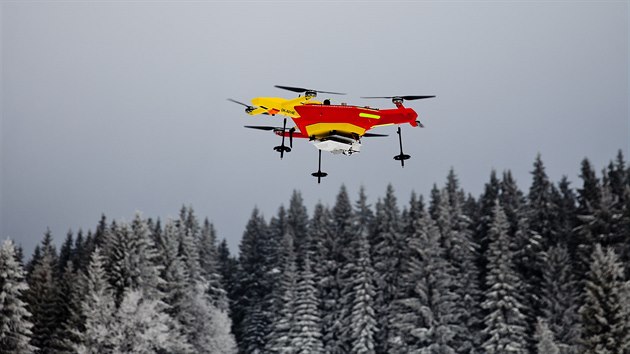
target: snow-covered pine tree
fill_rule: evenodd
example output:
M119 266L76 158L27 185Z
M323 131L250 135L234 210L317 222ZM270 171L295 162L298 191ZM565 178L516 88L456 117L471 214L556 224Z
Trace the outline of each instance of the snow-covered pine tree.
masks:
M375 274L371 262L369 242L370 231L372 226L373 214L367 202L367 197L363 188L361 188L359 194L359 198L356 203L351 218L351 224L354 235L348 242L345 254L345 260L338 271L337 278L339 286L339 305L341 309L339 313L341 326L340 331L341 346L347 351L353 346L352 322L353 310L356 293L356 282L358 276L363 277L365 276L360 274L362 267L359 265L361 257L361 243L364 238L367 243L367 246L369 267L373 269L369 280L374 287L375 285Z
M234 300L234 287L236 280L236 275L238 267L238 260L230 254L229 247L225 238L219 244L217 248L218 263L217 265L221 281L222 288L225 289L227 297L230 302Z
M544 316L538 320L545 320L545 325L551 332L556 340L557 346L563 348L564 354L578 353L579 338L581 330L578 310L580 293L572 271L572 265L568 249L563 244L552 247L546 252L541 289L541 312Z
M202 271L199 259L198 241L200 237L201 228L194 214L192 207L182 207L179 220L176 221L177 228L178 244L179 242L178 254L185 266L189 279L193 279L195 281L203 281Z
M351 246L354 238L353 217L352 206L346 189L343 185L337 195L335 205L329 214L327 209L320 206L316 207L311 228L310 238L320 250L314 256L318 263L315 263L314 279L319 280L320 300L322 319L323 342L326 352L333 354L344 353L348 351L346 346L349 340L344 335L345 326L344 321L348 314L348 308L344 302L343 291L343 285L349 278L349 274L344 274L343 270L353 257L353 250Z
M239 351L243 353L263 353L269 331L270 315L266 310L263 302L265 297L272 291L269 281L270 263L270 256L275 260L275 255L270 255L270 238L267 224L257 208L255 208L246 226L240 245L238 277L235 292L235 297L231 313L234 322L233 331L239 347Z
M553 196L556 192L554 187L547 176L543 162L540 154L537 154L534 164L534 170L531 171L532 177L532 181L527 198L527 215L529 222L530 232L539 236L543 243L542 248L546 249L551 245L555 245L558 243L557 206L553 201Z
M59 301L59 296L57 266L58 258L50 230L48 230L45 234L41 244L41 256L33 266L28 282L29 288L25 293L25 300L28 305L28 310L32 314L31 321L33 323L31 340L31 344L38 348L38 352L44 353L53 352L64 349L59 347L59 329L58 324L60 316L61 307Z
M581 164L581 171L582 187L577 190L578 193L577 198L578 204L577 211L577 224L574 232L577 246L575 251L577 264L576 265L576 271L581 279L589 268L590 261L594 246L597 242L597 235L602 234L601 230L595 229L604 225L589 225L589 221L594 221L593 215L599 210L602 197L602 190L600 181L597 177L588 159L584 159Z
M111 350L112 353L192 353L199 353L192 348L183 335L177 331L173 331L172 318L161 310L165 306L159 301L150 297L145 297L141 289L126 289L122 300L111 326L105 335L112 336L116 339Z
M487 264L487 260L486 256L489 242L487 236L494 217L493 213L495 202L499 197L500 191L500 182L496 174L496 170L491 170L490 179L485 185L483 194L480 196L479 203L478 217L476 221L476 228L473 235L475 241L480 247L479 252L480 256L478 259L478 268L480 272L480 283L485 283Z
M430 215L432 219L436 220L438 216L438 207L441 201L441 192L437 185L438 184L433 184L430 194L429 206L428 210Z
M554 340L554 335L545 321L539 318L537 321L536 328L534 336L536 343L536 354L560 354L560 349L556 344Z
M395 314L391 308L391 304L400 297L402 265L406 255L407 246L405 242L404 235L401 231L400 215L393 187L388 185L385 198L376 205L375 225L371 241L372 251L372 259L375 270L378 274L376 285L377 289L377 296L375 300L375 309L379 327L377 338L377 352L385 352L389 351L390 327L394 320Z
M481 300L481 294L478 283L479 275L476 261L478 257L477 251L479 247L473 241L469 226L471 222L470 218L463 213L464 193L459 188L458 181L452 169L448 175L446 187L441 191L440 201L437 206L437 225L440 231L442 244L445 252L443 256L451 266L451 279L455 296L451 315L459 319L462 323L456 336L453 344L457 351L464 353L475 352L481 344L477 336L472 335L482 329Z
M446 259L446 253L441 241L441 235L434 221L427 212L421 211L419 216L415 221L415 233L408 236L407 241L410 252L404 264L402 277L403 283L409 292L402 298L394 301L395 315L391 328L396 335L390 337L390 349L392 353L457 353L458 341L457 337L463 328L459 313L455 309L458 296L452 289L456 289L453 277L454 268ZM442 201L447 204L448 199L441 196L436 206L436 217Z
M297 354L321 354L325 353L322 339L322 322L319 310L319 304L316 287L309 257L307 256L304 260L303 268L299 273L296 292L294 322L294 333L292 336L291 345Z
M60 249L59 254L57 265L56 273L59 278L63 274L68 262L72 260L75 251L73 247L74 243L73 234L71 230L66 234L66 237Z
M297 348L292 347L293 336L296 334L294 329L295 304L297 297L297 263L291 227L287 227L285 231L280 258L283 264L282 265L279 282L272 290L273 299L272 304L276 307L272 311L273 314L265 352L274 353L292 354L297 352Z
M81 340L76 331L83 330L83 318L81 306L82 293L80 273L76 273L73 262L68 260L58 282L58 299L59 313L56 338L57 342L55 346L58 348L57 353L74 353L73 349Z
M8 354L26 354L33 353L37 348L33 347L29 342L30 340L32 324L30 320L31 315L27 309L27 304L22 301L23 293L29 288L24 278L24 271L21 265L16 260L15 246L11 240L5 240L0 249L0 352Z
M206 217L201 230L198 242L199 258L201 273L208 285L208 292L213 305L224 310L228 310L227 293L223 286L219 269L219 264L217 247L216 232L213 226Z
M564 243L568 247L570 254L574 254L576 252L573 252L576 248L573 235L573 230L576 223L576 198L575 193L571 187L567 176L563 176L557 186L557 188L552 188L552 202L556 207L556 218L555 222L558 234L557 237L559 243Z
M523 313L524 307L521 300L523 287L515 270L513 262L514 255L513 250L514 246L511 242L509 235L509 224L502 207L497 199L494 210L494 219L488 232L489 247L487 255L488 263L488 268L486 276L486 283L485 300L482 305L487 314L485 318L485 328L482 332L485 338L483 347L488 354L510 353L527 354L528 343L526 318Z
M194 242L182 247L182 223L170 221L165 226L161 239L160 258L164 263L163 277L165 281L161 290L164 295L164 299L168 307L166 311L175 322L168 322L168 318L163 319L175 337L182 333L186 343L190 344L193 352L200 353L230 353L234 351L235 343L229 332L230 322L225 309L216 307L208 293L208 284L202 279L194 279L191 274L202 276L200 272L191 271L189 265L194 256L185 261L182 249L186 250L186 255L195 255L198 251ZM194 270L201 269L200 265L196 263ZM218 328L218 326L228 326L228 328ZM161 304L157 303L158 309Z
M600 244L596 244L591 258L590 268L586 275L584 294L584 303L579 311L582 318L582 342L586 353L597 353L626 354L630 349L630 290L629 285L624 276L623 266L619 261L617 255L612 248L608 247L604 249Z
M343 337L347 341L346 346L353 353L375 353L375 337L378 329L374 307L376 274L373 268L370 252L369 236L373 214L368 204L364 189L361 187L358 200L355 206L354 223L356 232L355 239L352 243L352 247L356 254L351 262L346 265L344 273L348 275L347 283L343 287L343 302L348 307L344 321L346 328Z
M294 236L294 246L296 251L297 263L301 268L301 266L305 257L308 227L309 219L307 210L303 203L302 195L298 191L294 190L291 196L288 210L287 211L287 225L292 228L292 232Z
M85 325L84 330L79 333L80 338L80 343L76 344L75 349L78 353L94 354L101 353L111 353L113 349L121 339L110 331L114 323L116 310L113 293L111 290L104 267L104 259L99 248L96 247L91 256L91 261L88 266L84 281L84 296L81 302L82 313L85 318Z
M337 354L344 353L341 331L343 327L338 311L340 298L340 289L337 274L341 266L335 256L339 251L335 231L335 226L330 210L318 202L314 209L313 216L310 222L308 235L310 252L306 252L313 260L313 267L318 288L320 309L322 316L322 340L327 353Z

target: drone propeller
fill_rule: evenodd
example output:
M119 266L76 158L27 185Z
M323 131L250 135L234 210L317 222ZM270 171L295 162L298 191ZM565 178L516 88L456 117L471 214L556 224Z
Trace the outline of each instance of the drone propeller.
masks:
M345 95L345 93L342 93L334 92L317 90L298 87L275 85L274 87L294 92L299 93L325 93L330 94Z
M386 137L389 135L385 134L380 134L370 133L366 133L361 137Z
M269 126L244 126L245 128L256 129L260 130L269 131L278 129L282 129L281 128Z
M243 106L246 107L246 111L247 113L251 112L257 108L254 106L248 105L242 102L230 98L226 99L229 101ZM262 106L260 107L266 109L267 109L266 107ZM265 114L269 114L266 112L262 113Z
M360 98L369 99L391 99L414 100L432 98L437 97L433 95L426 96L414 95L404 95L402 96L380 96L362 97Z

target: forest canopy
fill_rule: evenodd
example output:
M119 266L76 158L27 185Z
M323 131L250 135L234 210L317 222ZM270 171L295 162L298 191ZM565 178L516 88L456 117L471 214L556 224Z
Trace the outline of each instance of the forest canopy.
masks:
M69 232L58 250L49 230L27 261L20 247L6 239L0 249L0 353L403 353L628 353L630 349L630 173L621 151L599 174L587 159L582 160L577 188L565 177L556 182L550 181L540 155L534 161L528 191L521 190L510 172L492 171L480 197L464 192L453 169L441 187L435 185L427 197L413 193L400 203L391 184L373 206L368 203L364 188L353 198L342 185L333 206L318 203L309 215L299 191L294 191L286 207L282 206L268 219L255 207L244 230L237 255L231 255L226 240L219 241L211 221L198 219L192 207L182 207L178 218L163 221L136 214L131 222L109 220L104 215L93 231Z

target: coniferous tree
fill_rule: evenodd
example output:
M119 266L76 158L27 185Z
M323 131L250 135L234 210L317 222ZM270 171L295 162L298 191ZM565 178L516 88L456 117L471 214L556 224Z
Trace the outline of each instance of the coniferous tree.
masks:
M171 317L161 310L163 306L159 300L145 297L142 290L137 289L126 290L111 326L108 330L108 335L115 337L112 353L197 353L180 333L173 330Z
M236 281L236 275L238 267L238 260L231 255L226 239L223 239L219 244L217 249L218 263L217 265L221 281L222 288L225 289L227 296L230 301L234 301L234 288Z
M81 301L82 297L81 290L81 283L79 275L75 270L73 262L71 260L67 262L58 282L58 314L59 312L56 334L56 345L58 353L74 353L73 349L81 340L76 331L83 330L83 318L81 306Z
M72 259L75 251L73 248L74 242L73 235L72 231L68 231L66 238L63 243L60 249L59 254L57 265L56 273L59 278L63 273L67 265Z
M280 276L280 281L272 291L276 308L270 325L271 329L265 351L271 353L294 353L298 350L291 345L296 335L294 325L295 308L297 297L297 262L293 240L292 229L289 227L284 236L281 259L283 263Z
M100 248L96 247L93 252L85 276L85 293L81 303L82 312L85 317L85 325L84 330L80 332L80 342L76 345L75 350L79 353L88 353L92 354L101 353L111 353L114 347L119 339L109 332L115 320L115 313L116 309L114 299L114 295L111 289L105 271L104 264L105 260L101 254Z
M202 275L208 285L209 294L213 305L224 310L228 308L226 291L223 286L219 269L219 264L216 237L216 232L213 225L205 218L200 234L200 237L198 241L199 261Z
M346 188L342 185L333 208L330 213L326 209L316 207L314 218L314 223L319 227L323 228L319 231L315 231L316 235L311 235L314 241L321 240L319 244L320 252L314 256L319 263L315 271L315 280L319 280L320 284L321 305L323 336L323 341L326 352L334 354L347 352L348 338L344 336L345 327L344 320L348 316L346 304L344 303L343 288L350 275L343 272L344 267L353 260L354 253L351 247L354 238L353 217L352 206Z
M485 185L483 194L480 196L479 205L478 217L476 221L477 226L474 233L474 239L479 246L478 268L480 271L479 282L484 284L485 280L487 267L487 253L489 242L487 237L494 217L493 213L495 202L499 197L500 191L500 182L496 175L496 170L491 170L490 179Z
M358 201L356 202L354 216L355 237L351 244L354 253L351 257L351 261L345 265L343 271L346 281L342 290L342 300L346 307L344 322L346 329L343 334L346 348L355 353L374 353L376 333L378 329L374 307L376 294L375 289L376 274L371 260L369 238L373 214L367 203L367 198L365 194L365 190L361 187Z
M307 248L306 244L307 240L308 224L309 220L307 210L303 203L303 200L300 193L294 190L292 194L287 212L287 223L288 227L291 227L294 238L294 245L298 263L301 267L302 261L305 257Z
M541 312L543 317L538 319L544 321L547 328L556 340L558 347L563 348L563 353L578 353L579 338L581 330L578 311L579 303L579 293L572 269L570 256L566 246L560 245L550 248L545 254L545 259L541 290Z
M245 353L263 352L269 332L270 314L264 308L264 300L271 290L269 281L270 263L270 258L273 258L275 264L275 256L269 256L269 235L268 226L263 218L255 208L246 227L240 246L238 281L236 285L234 305L231 312L234 323L233 332L236 337L240 352Z
M451 265L449 269L453 272L451 278L453 283L455 299L453 301L452 315L463 323L455 337L455 346L459 352L474 352L480 344L476 337L472 334L481 329L482 323L480 307L481 295L477 280L479 276L476 262L478 246L473 242L469 226L471 221L463 212L462 205L464 201L464 194L459 190L458 183L453 171L448 176L447 187L442 190L440 200L437 207L437 223L441 236L441 241L445 250L443 257Z
M31 329L33 325L30 321L31 314L27 309L27 304L22 301L22 295L29 288L24 278L24 271L22 265L17 262L14 244L9 240L5 240L0 249L0 352L8 354L25 354L32 353L37 349L30 344Z
M31 320L33 324L32 331L31 344L38 348L37 353L54 353L63 349L59 347L58 324L60 316L58 281L56 273L58 258L50 231L48 229L41 244L41 257L33 266L31 274L28 281L29 287L25 294L25 299L28 305L28 310L32 315Z
M338 311L338 302L340 298L340 292L337 274L340 264L335 256L338 252L339 245L336 238L334 222L329 209L319 203L315 206L312 219L310 223L308 236L310 240L309 244L313 255L313 266L316 280L319 290L320 313L322 314L322 339L326 353L344 353L341 334L342 324ZM311 251L306 253L310 255Z
M321 315L320 317L319 306L314 279L309 257L305 257L303 268L299 273L296 292L294 324L295 334L292 338L292 345L298 354L325 354L322 338Z
M358 235L359 239L359 256L356 263L352 285L353 287L353 293L350 311L349 325L350 335L349 334L351 352L364 354L375 353L375 340L377 329L377 324L374 303L376 295L375 290L375 275L370 257L368 236L367 232L362 232Z
M405 258L405 253L407 249L404 236L400 229L400 216L392 186L388 185L385 198L376 205L375 225L372 238L372 258L375 270L379 275L376 282L377 290L377 296L375 300L375 310L377 315L379 330L377 337L377 352L385 352L389 351L390 327L394 320L395 313L391 310L391 304L402 295L403 288L400 277L402 273L402 262Z
M557 236L559 243L563 243L568 247L571 254L575 254L576 244L573 235L573 230L576 223L576 197L574 192L567 177L563 176L561 180L558 184L557 188L552 189L552 202L555 206L556 210L556 219L555 223L557 228L558 235Z
M404 263L403 282L409 285L407 294L395 302L395 320L392 325L396 336L390 336L390 350L394 353L424 352L431 353L455 353L457 348L456 335L462 331L461 321L454 308L458 297L454 291L453 270L445 256L445 250L440 240L440 233L433 219L425 212L421 212L421 216L415 220L415 233L407 237L410 254Z
M485 300L482 305L487 312L485 319L485 328L483 332L485 339L483 347L488 354L502 353L527 353L527 325L526 318L523 313L524 307L521 300L522 296L519 292L523 289L513 263L513 245L510 244L509 231L510 226L502 207L497 200L494 210L494 219L489 231L488 238L490 242L488 252L488 268L486 276L486 285Z
M534 335L536 343L536 354L559 354L560 350L554 341L554 337L553 333L545 321L539 318L536 324L536 330Z
M590 268L586 276L584 292L584 303L579 311L582 317L582 342L587 353L627 353L630 348L630 306L628 302L630 296L628 283L624 279L623 266L619 262L618 257L612 248L604 248L596 243L591 259Z

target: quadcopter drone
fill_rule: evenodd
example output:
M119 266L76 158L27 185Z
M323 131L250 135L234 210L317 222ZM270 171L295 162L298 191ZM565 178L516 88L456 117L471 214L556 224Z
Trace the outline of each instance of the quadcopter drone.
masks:
M407 123L414 127L424 127L418 119L418 115L413 109L403 106L403 101L431 98L436 96L420 96L416 95L373 97L361 97L372 99L391 99L396 108L382 109L365 106L349 105L345 103L333 104L327 98L322 102L313 100L320 93L340 95L345 95L342 93L278 85L274 87L298 93L298 97L291 99L276 97L257 97L252 99L252 106L232 99L228 100L246 107L245 112L251 115L263 114L272 116L279 115L285 116L282 127L268 126L244 126L247 128L271 131L282 137L281 145L273 147L275 151L280 152L280 159L293 148L293 138L308 139L318 150L319 154L318 171L312 174L320 183L322 178L328 174L321 171L321 154L322 150L337 154L351 155L360 151L362 137L382 137L388 135L369 133L372 128L393 125L398 125L397 133L399 137L400 153L394 157L404 168L404 161L410 158L410 155L404 154L402 146L402 137L400 125ZM292 119L296 126L287 128L287 117ZM289 139L289 146L285 146L285 138Z

